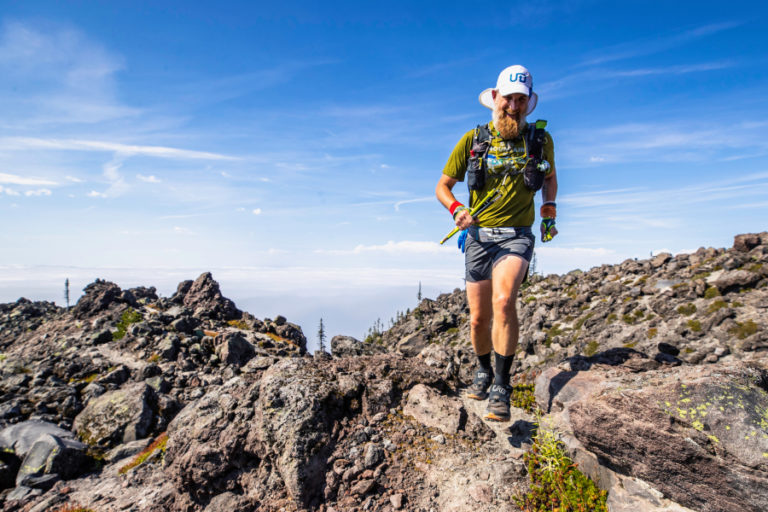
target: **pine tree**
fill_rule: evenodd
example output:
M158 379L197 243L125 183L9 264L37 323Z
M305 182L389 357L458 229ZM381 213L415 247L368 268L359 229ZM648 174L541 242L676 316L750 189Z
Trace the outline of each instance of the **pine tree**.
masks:
M528 272L529 278L535 275L536 274L537 266L537 258L535 250L534 249Z
M326 352L326 345L325 343L326 339L326 335L323 320L321 316L320 320L318 332L318 340L319 350L322 352Z
M69 284L69 280L67 277L65 281L65 285L64 298L65 298L67 311L69 311L70 307L70 301Z
M417 298L418 302L421 302L422 298L422 286L420 280L419 283Z

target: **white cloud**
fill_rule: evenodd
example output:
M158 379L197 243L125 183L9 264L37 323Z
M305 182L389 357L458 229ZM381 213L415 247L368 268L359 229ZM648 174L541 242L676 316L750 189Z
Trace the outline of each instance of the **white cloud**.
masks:
M161 180L159 179L155 176L154 175L146 176L137 173L136 177L140 180L144 182L151 183L161 183Z
M429 196L425 197L399 201L394 204L394 209L399 212L401 206L405 204L415 203L428 202L436 201L435 196Z
M88 151L99 151L120 153L126 156L139 155L170 159L191 159L214 160L240 160L240 158L209 152L190 150L161 146L154 146L134 145L103 141L67 139L49 139L26 137L6 137L0 139L0 148L10 150L46 149L55 150Z
M25 177L4 173L0 173L0 183L6 183L18 185L39 186L43 186L47 185L50 186L57 185L57 183L53 181L41 178Z
M48 196L52 195L52 194L51 190L47 189L38 189L36 190L31 190L25 191L24 195L28 197L35 196Z
M174 226L173 231L178 234L183 235L195 235L196 233L191 230L190 229L178 226Z
M261 208L257 208L252 210L253 215L260 215L262 213L262 209Z
M401 241L397 242L389 241L385 244L381 245L359 245L350 250L329 250L321 249L313 251L318 254L347 255L370 253L382 253L391 255L420 254L434 254L450 252L455 252L454 247L442 246L438 242L416 241Z
M4 187L0 185L0 193L5 193L6 195L15 196L19 196L20 194L19 192L13 189L6 187Z
M87 197L100 198L106 198L107 196L105 193L94 191L93 190L87 194L89 196Z
M66 176L65 179L71 182L76 183L82 183L84 180L81 179L76 177L70 176Z
M603 157L597 156L591 156L589 160L591 162L597 163L600 162L604 162L607 160Z

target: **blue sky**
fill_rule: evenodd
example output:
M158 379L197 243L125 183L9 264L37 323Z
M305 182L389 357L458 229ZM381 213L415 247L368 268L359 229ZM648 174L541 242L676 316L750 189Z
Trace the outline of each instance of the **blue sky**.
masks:
M764 33L768 8L763 2L599 2L593 1L324 3L76 1L2 1L0 9L0 302L25 297L61 301L62 282L69 276L76 291L97 277L112 279L122 286L153 285L168 295L179 281L211 269L227 295L260 318L281 313L301 324L312 341L321 315L330 334L362 335L378 316L385 322L398 311L414 305L419 281L428 297L463 286L462 256L453 245L436 245L453 223L434 198L434 186L453 146L464 132L490 117L476 99L506 65L521 63L531 70L540 104L529 119L547 119L555 142L560 189L558 203L560 237L536 247L540 272L560 273L660 251L687 252L702 246L729 246L736 233L765 230L768 213L768 38Z

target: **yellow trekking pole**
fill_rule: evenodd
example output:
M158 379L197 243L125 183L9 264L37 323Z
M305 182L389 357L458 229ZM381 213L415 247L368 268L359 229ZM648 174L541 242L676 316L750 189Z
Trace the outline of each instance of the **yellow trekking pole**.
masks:
M473 217L479 213L485 207L490 205L490 203L486 205L488 201L495 197L497 193L497 189L493 189L487 194L485 198L481 201L469 211L471 217ZM460 231L460 228L456 227L443 238L440 242L440 244L443 244L453 236Z

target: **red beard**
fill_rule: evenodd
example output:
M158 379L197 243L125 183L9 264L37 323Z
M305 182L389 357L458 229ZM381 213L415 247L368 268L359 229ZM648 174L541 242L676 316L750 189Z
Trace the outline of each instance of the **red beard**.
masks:
M522 129L523 123L522 115L519 111L511 115L501 109L498 108L494 110L493 116L494 126L503 139L514 139L518 137Z

